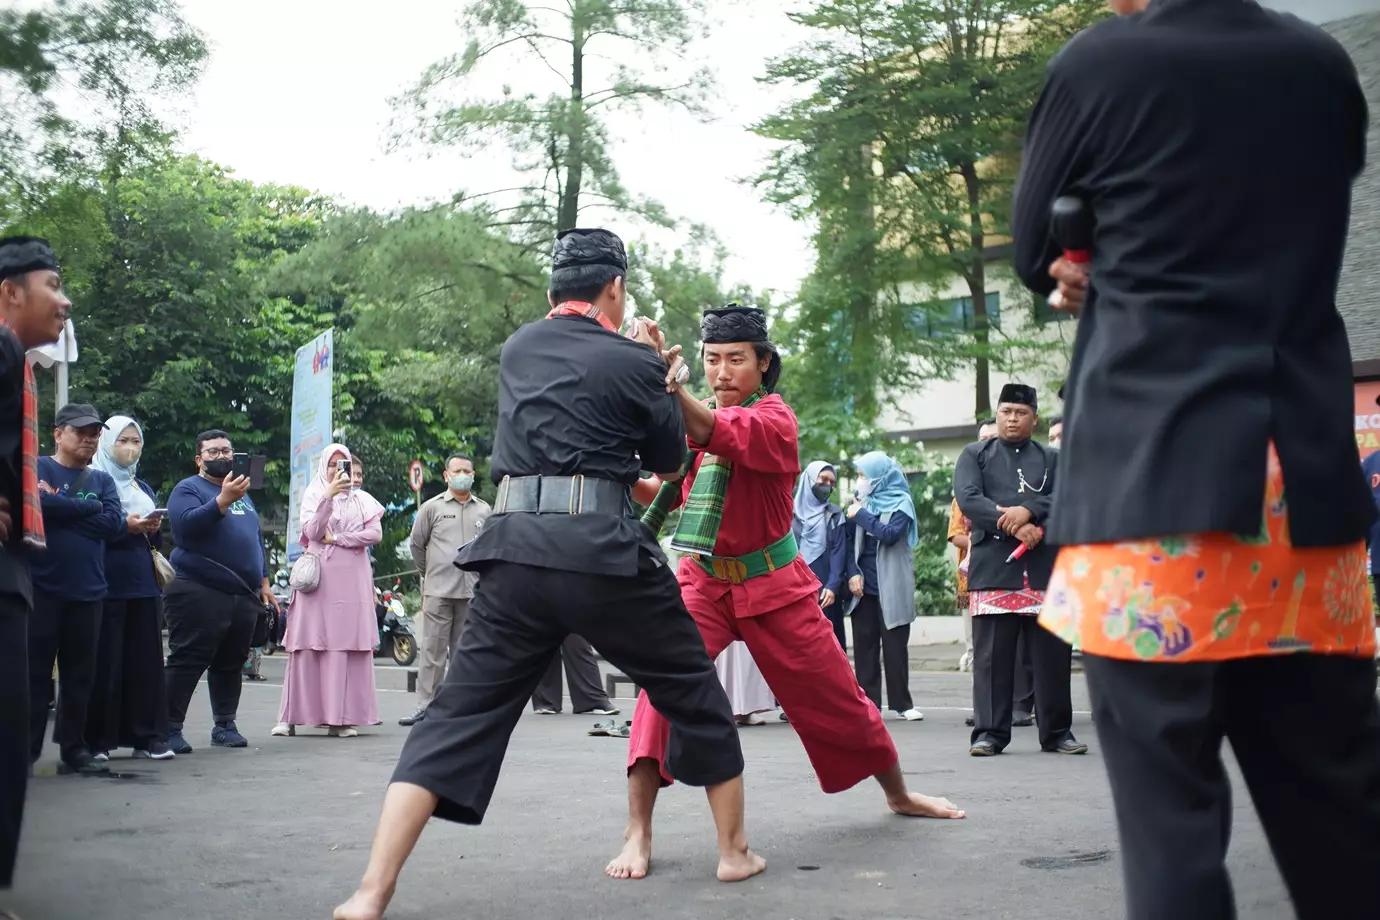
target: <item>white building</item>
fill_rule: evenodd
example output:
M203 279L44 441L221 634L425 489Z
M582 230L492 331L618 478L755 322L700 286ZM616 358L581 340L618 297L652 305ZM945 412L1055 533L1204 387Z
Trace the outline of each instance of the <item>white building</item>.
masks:
M1036 386L1043 418L1059 414L1063 408L1056 392L1066 375L1077 321L1042 304L1016 280L1007 261L1009 246L991 247L987 267L987 305L993 349L1007 351L1008 365L995 357L990 363L989 380L993 409L1003 383L1018 382ZM919 388L903 394L882 412L878 425L889 437L923 443L924 447L955 458L964 445L976 439L975 394L977 375L975 364L969 363L949 379L929 381ZM973 329L972 300L964 280L955 276L949 284L939 289L914 286L902 290L902 302L917 304L947 302L950 306L949 319L935 322L932 315L923 318L931 335L946 335L956 328Z

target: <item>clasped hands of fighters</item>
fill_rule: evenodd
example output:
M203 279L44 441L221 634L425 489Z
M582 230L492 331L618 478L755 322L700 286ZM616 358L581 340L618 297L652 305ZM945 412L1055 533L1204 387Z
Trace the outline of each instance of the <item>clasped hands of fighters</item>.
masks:
M651 348L659 354L667 364L666 388L668 393L676 393L688 381L690 374L689 368L681 354L682 346L678 344L667 349L664 336L655 322L649 319L639 317L632 320L632 328L627 332L627 337Z

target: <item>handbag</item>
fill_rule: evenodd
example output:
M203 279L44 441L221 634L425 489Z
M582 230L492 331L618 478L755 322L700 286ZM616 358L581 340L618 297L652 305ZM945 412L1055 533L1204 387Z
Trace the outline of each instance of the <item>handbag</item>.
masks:
M263 601L261 594L250 587L248 583L235 572L217 561L208 557L202 556L202 558L229 573L238 581L260 606L259 613L250 642L250 649L261 647L267 643L277 619L277 614L274 608Z
M152 541L149 542L155 581L160 590L165 589L175 579L176 571L167 558L157 549L152 546Z
M293 564L289 577L289 585L293 590L306 594L313 592L319 587L321 574L320 558L315 554L310 552L304 552Z

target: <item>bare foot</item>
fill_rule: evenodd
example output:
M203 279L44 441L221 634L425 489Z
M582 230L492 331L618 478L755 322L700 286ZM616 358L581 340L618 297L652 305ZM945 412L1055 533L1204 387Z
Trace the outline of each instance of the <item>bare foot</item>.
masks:
M392 896L392 892L382 893L371 893L362 888L345 903L336 908L333 914L333 920L382 920L386 908Z
M629 831L625 845L620 852L606 867L605 872L609 877L617 879L643 879L649 870L651 851L651 835Z
M743 851L729 854L721 854L721 859L717 871L717 879L722 882L736 882L745 880L763 872L767 866L765 860L750 850L744 849Z
M894 813L905 816L950 819L962 819L967 815L947 799L931 797L915 793L907 793L904 798L888 799L888 806Z

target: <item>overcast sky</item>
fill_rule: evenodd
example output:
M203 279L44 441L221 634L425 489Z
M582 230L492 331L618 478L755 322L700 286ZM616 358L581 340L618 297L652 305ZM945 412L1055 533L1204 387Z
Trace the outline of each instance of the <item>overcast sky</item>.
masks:
M186 17L208 37L213 54L193 99L180 106L186 146L252 180L296 184L380 209L447 198L458 189L480 192L516 185L507 154L499 149L468 157L447 149L384 152L390 97L413 83L429 63L464 48L468 38L455 22L464 0L408 0L382 5L373 0L182 0ZM796 0L714 2L712 33L690 52L714 71L719 85L711 123L657 107L612 117L613 156L628 189L661 201L674 216L712 226L731 250L727 281L792 291L811 265L809 230L760 200L756 191L738 181L760 169L772 146L745 128L793 97L792 93L755 83L769 57L783 53L806 37L783 13L802 5ZM540 65L485 67L471 82L473 97L496 97L504 84L547 92L559 85ZM609 227L635 238L642 228L612 218ZM655 242L674 247L677 234L653 232ZM595 50L633 54L634 46L607 44Z

